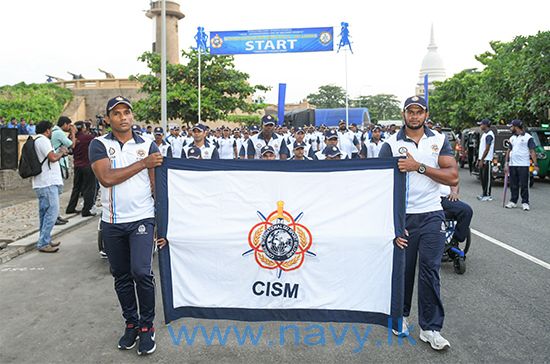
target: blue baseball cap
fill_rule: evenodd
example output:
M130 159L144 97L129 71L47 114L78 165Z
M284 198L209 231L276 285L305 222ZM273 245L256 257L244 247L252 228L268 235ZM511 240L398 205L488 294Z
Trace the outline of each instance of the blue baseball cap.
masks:
M414 96L407 98L404 104L403 111L405 111L408 107L412 105L416 105L420 107L425 110L429 109L428 108L426 102L426 101L423 97L419 96Z
M155 127L153 131L153 134L158 135L163 135L164 133L163 128L161 127Z
M124 104L128 106L132 110L132 106L130 101L126 98L122 96L117 96L107 101L106 112L107 116L111 110L116 106L120 104Z
M305 130L301 127L300 127L296 129L295 133L298 134L296 133L301 133L305 134Z
M187 158L190 159L201 159L201 152L200 148L196 147L192 147L188 149L187 154Z
M259 127L255 125L252 125L249 129L250 132L259 132Z
M301 148L305 149L306 148L306 144L303 142L294 142L293 149L294 150Z
M476 124L479 125L484 125L489 126L491 125L491 121L488 119L482 119L481 121Z
M326 131L324 135L326 139L329 139L338 138L338 132L334 129L330 129Z
M276 121L276 119L271 115L264 115L261 120L263 125L268 125L270 124L275 125Z
M511 121L508 125L508 127L509 127L513 126L523 128L523 123L522 121L518 119L515 119Z
M265 146L260 149L260 153L262 156L267 153L270 152L274 154L275 154L275 151L273 147L268 145Z
M322 153L323 154L328 157L335 157L342 154L338 147L334 146L326 146Z
M192 128L192 130L197 129L201 130L202 131L206 131L207 129L206 125L202 124L195 124Z
M137 124L132 124L131 128L133 132L134 131L137 132L141 132L141 129L139 125Z

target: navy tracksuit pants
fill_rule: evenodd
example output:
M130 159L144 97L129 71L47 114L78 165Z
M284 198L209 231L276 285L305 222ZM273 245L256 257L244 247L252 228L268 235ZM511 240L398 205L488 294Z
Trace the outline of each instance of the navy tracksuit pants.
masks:
M444 317L444 310L440 295L440 278L439 274L444 247L444 214L442 210L432 212L406 215L406 228L409 234L408 239L408 246L405 250L406 255L405 280L404 316L408 318L410 314L417 259L419 264L418 283L418 307L419 325L424 330L433 330L440 331L443 325Z
M518 203L520 188L521 190L521 197L522 203L529 203L529 186L530 174L528 166L510 166L510 184L511 196L510 201L514 203Z
M111 268L111 272L114 278L114 286L127 324L133 324L140 327L152 327L155 314L155 286L152 268L152 260L154 248L154 228L155 222L153 217L135 222L112 224L102 221L102 230L105 249Z
M441 197L441 204L447 219L451 219L456 221L455 232L454 230L453 238L460 242L464 242L468 236L468 232L469 228L473 215L473 211L471 207L467 204L460 200L456 201L451 201L446 197Z

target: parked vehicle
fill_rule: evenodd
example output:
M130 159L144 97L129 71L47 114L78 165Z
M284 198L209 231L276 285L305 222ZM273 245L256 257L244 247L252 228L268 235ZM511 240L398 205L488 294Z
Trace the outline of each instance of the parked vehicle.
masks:
M536 145L535 151L537 155L537 160L539 168L538 178L543 179L546 177L550 177L550 126L546 124L543 124L542 127L538 127L528 128L527 132L532 135Z

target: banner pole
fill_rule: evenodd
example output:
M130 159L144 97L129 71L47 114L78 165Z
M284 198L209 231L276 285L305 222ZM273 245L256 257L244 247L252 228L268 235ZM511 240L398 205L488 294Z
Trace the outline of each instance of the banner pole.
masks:
M167 129L167 100L166 69L167 54L166 39L166 4L165 0L161 0L161 36L162 40L161 45L161 124L165 132Z
M201 49L197 49L198 53L198 123L202 122L201 121Z
M349 115L349 110L348 91L348 75L347 56L347 49L344 49L345 55L345 86L346 92L345 97L346 117L346 127L348 130L349 126L349 121L348 123Z

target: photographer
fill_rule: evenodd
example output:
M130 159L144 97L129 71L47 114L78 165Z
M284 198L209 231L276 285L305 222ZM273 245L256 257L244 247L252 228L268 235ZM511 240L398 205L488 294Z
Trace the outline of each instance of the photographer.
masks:
M93 206L96 186L96 179L91 167L88 155L88 149L90 142L95 138L91 131L91 124L80 121L75 124L77 132L76 137L77 142L73 150L74 166L74 176L72 193L65 213L82 213L82 217L91 216L95 216L95 213L91 212ZM75 210L81 193L83 197L84 202L82 211Z

